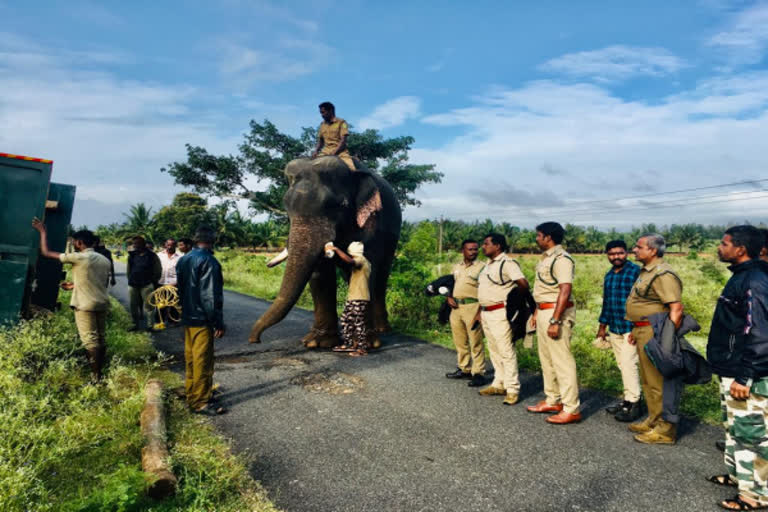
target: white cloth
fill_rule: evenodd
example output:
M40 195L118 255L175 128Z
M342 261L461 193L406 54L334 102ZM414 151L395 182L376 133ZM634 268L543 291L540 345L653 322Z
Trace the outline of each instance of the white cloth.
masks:
M177 285L176 265L181 256L180 254L176 253L169 256L166 250L157 253L162 266L162 271L161 278L159 282L162 285Z

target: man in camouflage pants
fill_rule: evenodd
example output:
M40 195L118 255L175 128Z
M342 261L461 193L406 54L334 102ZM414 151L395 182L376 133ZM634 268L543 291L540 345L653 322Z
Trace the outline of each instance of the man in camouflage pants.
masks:
M719 259L732 264L729 268L733 274L719 297L713 318L707 348L707 356L713 370L721 378L721 396L726 434L725 461L728 473L711 477L709 481L718 485L738 488L738 494L732 498L719 502L720 507L729 510L749 510L768 509L768 306L768 265L759 259L764 236L757 228L750 226L736 226L727 230L718 248Z

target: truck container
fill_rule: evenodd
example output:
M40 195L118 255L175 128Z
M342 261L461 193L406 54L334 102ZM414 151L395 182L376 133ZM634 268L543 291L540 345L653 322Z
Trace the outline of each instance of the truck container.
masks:
M14 324L27 309L31 298L31 282L39 252L39 234L30 226L34 216L43 220L52 169L52 160L0 153L0 325Z
M69 227L73 211L76 187L72 185L51 182L47 197L44 223L46 227L48 248L53 251L62 253L66 252ZM57 304L60 282L64 277L63 266L60 261L48 258L38 258L32 288L31 302L35 305L50 310L54 310Z

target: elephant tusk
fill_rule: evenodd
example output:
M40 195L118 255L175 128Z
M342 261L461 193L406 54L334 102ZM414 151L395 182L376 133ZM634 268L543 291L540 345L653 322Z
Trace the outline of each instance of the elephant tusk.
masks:
M267 263L267 268L271 268L278 265L287 259L288 255L288 250L286 247L284 250Z

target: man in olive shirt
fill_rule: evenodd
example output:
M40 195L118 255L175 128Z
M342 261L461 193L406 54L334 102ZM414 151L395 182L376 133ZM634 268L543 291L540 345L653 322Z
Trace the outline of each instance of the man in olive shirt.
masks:
M323 119L323 121L318 129L318 135L317 144L314 152L312 158L319 156L337 156L348 166L351 171L356 171L355 166L351 156L347 148L347 140L349 133L348 125L346 121L335 116L335 106L329 102L324 102L319 105L320 113Z
M668 312L670 320L679 328L683 316L682 293L682 282L670 265L663 260L666 247L664 237L652 233L641 236L633 249L636 259L644 265L627 299L626 307L627 319L634 323L629 342L637 346L642 386L648 409L648 417L641 422L630 424L629 429L636 433L635 440L648 444L674 444L676 440L676 424L662 417L663 404L662 395L664 379L648 357L644 349L645 345L653 338L653 330L647 316L657 313Z
M107 289L110 272L110 261L93 250L96 238L92 231L84 230L75 232L72 236L75 253L59 253L48 249L45 225L39 219L34 219L32 225L40 234L40 252L42 257L60 260L64 264L71 264L74 287L69 289L73 290L70 305L74 312L75 321L81 341L86 351L92 371L92 380L97 383L101 378L106 352L105 334L106 326L106 316L110 305Z
M514 286L528 289L528 284L518 263L505 254L509 249L504 235L491 233L485 237L482 248L488 261L480 274L478 282L478 298L480 305L478 316L488 341L489 352L494 369L494 379L491 385L478 392L482 396L506 395L503 405L513 405L518 402L520 389L519 375L516 350L512 340L512 328L507 318L506 303L507 296Z
M527 408L529 412L540 413L556 412L556 414L547 418L547 422L554 424L567 424L581 421L578 381L576 363L571 350L571 342L572 330L575 323L575 310L572 295L572 286L574 275L574 261L561 245L566 233L560 224L553 222L546 222L536 227L536 242L543 254L537 266L533 295L537 305L532 322L536 328L539 355L546 399Z
M458 379L471 377L470 387L480 386L484 383L485 359L482 328L478 325L473 326L479 309L478 296L478 278L484 266L482 262L477 261L479 247L477 242L473 240L463 240L462 245L463 261L453 267L454 284L452 297L448 297L447 301L451 308L450 322L454 343L457 353L457 371L445 374L447 378Z

